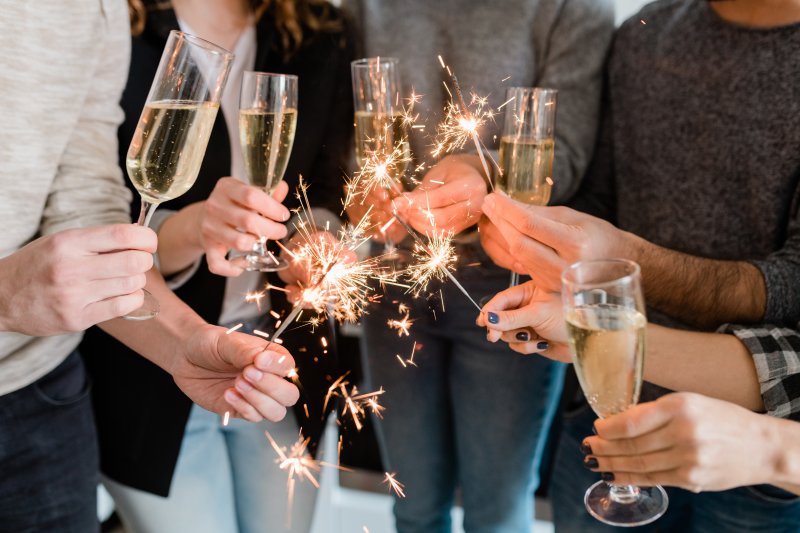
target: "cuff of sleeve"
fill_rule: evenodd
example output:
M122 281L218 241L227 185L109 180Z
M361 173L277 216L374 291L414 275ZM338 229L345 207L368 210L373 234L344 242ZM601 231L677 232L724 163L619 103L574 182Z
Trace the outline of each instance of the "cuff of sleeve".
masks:
M763 402L768 415L783 418L800 419L800 334L794 330L768 325L756 328L729 324L725 324L716 331L720 333L734 334L752 355L758 378Z
M763 321L768 323L783 324L795 324L800 318L800 286L797 282L797 276L800 269L794 264L783 261L774 261L764 260L750 262L760 270L764 278L767 294L767 302Z
M302 217L296 214L291 218L287 224L288 232L283 242L287 242L296 232L298 227L310 220L318 230L327 231L335 235L339 233L343 227L340 217L328 209L316 207L307 211L308 217L304 214Z
M198 258L192 265L181 271L166 277L165 280L167 287L174 291L184 285L187 281L193 277L198 270L202 260ZM166 209L158 209L153 214L149 226L154 232L158 233L161 227L166 221L177 213L177 211ZM161 273L159 255L156 251L154 255L154 267Z

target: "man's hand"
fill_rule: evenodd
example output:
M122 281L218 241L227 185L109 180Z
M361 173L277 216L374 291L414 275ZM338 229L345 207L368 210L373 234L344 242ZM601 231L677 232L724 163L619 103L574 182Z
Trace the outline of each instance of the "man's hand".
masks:
M287 300L292 303L296 303L301 297L301 287L308 287L314 275L311 258L303 253L292 255L282 251L281 256L286 259L289 264L289 268L279 271L278 275L286 284ZM310 240L331 251L338 251L338 261L347 264L355 262L357 258L353 251L341 249L338 239L328 231L316 231L309 236ZM290 252L294 253L300 250L306 239L296 233L289 241L287 248Z
M634 406L622 413L595 422L597 435L586 438L583 443L588 457L596 457L598 464L594 471L612 473L614 484L629 484L646 486L661 485L675 486L696 492L725 490L730 488L770 482L769 475L774 471L771 454L775 443L770 442L764 424L779 421L754 413L734 404L692 393L673 393L655 401Z
M289 219L290 213L281 203L287 195L288 185L282 181L276 188L271 196L259 188L245 184L233 177L220 178L208 199L203 203L198 215L199 219L196 224L198 244L205 252L210 271L221 276L238 276L243 271L225 258L229 250L236 250L242 252L250 252L260 236L274 240L286 237L287 231L283 223Z
M558 294L544 292L530 281L501 292L494 296L483 308L476 322L480 326L487 327L487 340L494 342L501 340L508 343L511 349L522 354L537 353L554 360L571 363L572 357L566 345L567 337L561 302Z
M408 235L406 229L396 222L388 224L394 217L395 206L394 199L398 198L399 191L388 191L384 189L373 189L365 198L357 197L347 207L346 212L351 223L357 224L368 212L373 229L372 238L378 242L384 242L388 240L396 244L401 242Z
M421 233L430 235L440 231L458 233L477 223L481 215L481 206L487 193L487 185L480 170L477 156L459 155L452 155L445 158L427 172L421 184L412 192L404 194L395 201L397 209L406 222L416 230Z
M294 367L294 360L285 348L257 337L236 332L227 334L225 329L217 326L205 325L193 330L183 355L172 358L172 366L169 370L179 388L194 401L206 409L221 415L226 411L234 411L233 414L254 422L264 419L277 422L285 416L287 407L297 402L299 395L297 387L284 379Z
M143 301L143 288L146 282L145 273L154 265L152 256L157 246L157 238L152 230L135 225L122 224L83 229L69 230L39 238L0 261L0 330L17 332L33 336L46 336L81 331L95 324L124 315L140 307Z
M559 291L561 286L560 275L567 266L579 260L606 258L624 258L636 260L636 238L605 221L566 207L531 206L513 200L504 195L494 193L487 196L483 204L483 211L488 218L483 218L480 225L481 241L485 251L499 266L530 276L542 288L549 291Z

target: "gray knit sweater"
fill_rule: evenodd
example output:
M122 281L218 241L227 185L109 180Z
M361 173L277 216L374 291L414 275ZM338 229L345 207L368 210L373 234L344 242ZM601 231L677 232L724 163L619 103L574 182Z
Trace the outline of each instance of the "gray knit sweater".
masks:
M800 320L800 229L793 204L800 175L800 24L771 29L749 29L726 23L703 0L664 0L648 5L623 25L616 35L608 70L609 100L605 113L599 149L580 196L602 206L600 213L622 228L668 248L704 257L753 261L763 272L769 294L765 322L794 325Z
M455 71L466 97L472 91L489 97L490 104L495 108L504 102L505 88L513 86L538 86L559 89L557 117L553 202L563 202L575 193L591 157L597 127L602 67L613 30L613 11L611 0L505 0L501 1L443 0L343 0L343 7L362 38L361 54L365 56L390 56L399 58L404 93L409 95L412 88L424 98L416 108L426 127L424 131L413 130L411 142L414 155L418 160L429 160L431 139L448 98L442 84L444 77L437 58L439 53ZM481 128L482 140L488 147L496 147L503 122L501 113L496 123Z

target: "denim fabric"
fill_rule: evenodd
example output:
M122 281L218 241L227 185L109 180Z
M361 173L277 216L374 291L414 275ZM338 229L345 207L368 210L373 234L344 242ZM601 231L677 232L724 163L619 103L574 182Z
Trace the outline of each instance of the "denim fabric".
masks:
M729 533L762 532L767 533L800 532L800 499L786 492L771 486L741 488L722 492L708 492L697 494L674 488L666 488L669 496L669 507L665 515L650 525L637 528L637 531L649 532L702 533ZM587 404L578 409L565 415L551 484L551 495L556 531L568 533L628 531L628 528L616 528L602 524L589 515L584 506L583 499L586 491L600 477L582 466L583 456L578 447L585 437L592 434L592 424L596 417Z
M537 468L562 385L563 366L540 357L525 357L510 350L504 343L492 344L486 341L486 331L474 325L478 311L450 281L431 287L430 293L413 300L399 288L388 287L384 300L364 317L363 351L366 356L370 388L385 388L381 401L386 408L378 430L387 469L397 472L397 479L406 485L406 498L396 498L394 509L398 533L450 533L450 512L456 488L460 487L465 514L464 527L468 533L529 532L533 515L533 493L538 483ZM509 287L509 273L494 267L461 267L456 275L475 301ZM387 320L401 317L397 307L401 301L408 305L413 323L409 336L400 337L387 327ZM403 367L396 355L408 360L415 342L414 366ZM439 289L444 299L444 311L440 298ZM482 265L490 264L484 255Z
M54 531L66 533L90 533L98 530L96 495L98 479L98 450L89 394L89 382L79 355L75 351L55 369L29 386L0 397L0 532L19 533Z

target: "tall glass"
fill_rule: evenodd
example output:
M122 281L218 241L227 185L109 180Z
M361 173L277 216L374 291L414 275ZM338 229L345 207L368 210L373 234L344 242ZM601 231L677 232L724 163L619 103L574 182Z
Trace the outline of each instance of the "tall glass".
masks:
M126 157L128 175L141 196L141 208L138 224L144 226L148 224L156 207L162 202L176 198L189 190L197 178L219 106L220 99L233 57L231 53L203 39L178 31L171 31ZM159 311L158 301L146 290L143 306L123 318L134 320L144 320L155 317Z
M611 260L580 261L567 268L562 275L562 297L571 350L578 379L589 404L601 419L624 411L637 403L642 385L645 348L646 317L644 299L641 287L639 266L630 260ZM601 522L616 526L638 526L653 522L666 511L668 504L667 494L660 486L644 487L610 484L600 480L586 491L584 501L589 513Z
M355 116L355 141L356 157L359 168L363 170L368 166L380 168L380 173L369 177L380 181L379 186L387 190L392 197L399 195L404 189L404 176L410 161L410 149L406 124L403 118L400 91L399 61L395 58L383 57L359 59L351 63ZM403 255L388 238L384 258L390 260L403 259ZM385 165L375 163L385 162Z
M504 129L500 142L499 159L500 173L496 181L496 187L512 198L529 205L545 205L549 202L553 181L552 177L555 140L555 122L557 102L557 90L541 88L519 87L512 87L507 89ZM511 272L511 286L517 285L519 281L518 273Z
M244 72L240 97L239 134L247 178L252 185L263 189L270 195L283 178L293 146L297 118L298 80L297 76L256 72ZM267 272L282 270L289 266L286 260L276 256L267 249L265 237L260 236L251 253L237 260L245 270Z

